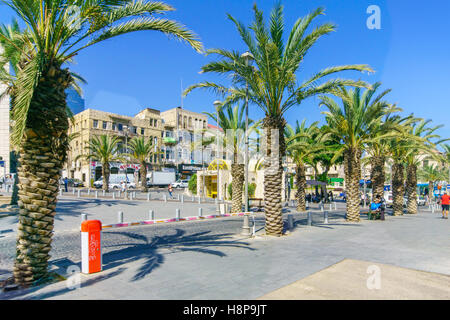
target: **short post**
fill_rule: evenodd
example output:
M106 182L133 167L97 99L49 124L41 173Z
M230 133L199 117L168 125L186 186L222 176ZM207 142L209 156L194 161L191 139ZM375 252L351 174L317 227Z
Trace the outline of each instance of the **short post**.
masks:
M112 199L115 200L115 192L113 192L112 195Z
M74 187L72 190L72 194L75 195L75 193L76 189Z
M184 197L182 194L181 196L180 200L181 198L181 202L183 205L184 201Z
M149 210L149 213L148 220L155 220L154 215L154 211L153 210Z
M312 215L310 211L308 211L307 214L307 225L310 226L312 225Z
M148 192L147 195L147 201L150 201L150 192Z
M309 203L310 202L306 201L306 209L309 209Z
M131 192L133 193L133 199L136 199L136 191Z
M294 223L293 216L290 212L288 215L288 228L291 232L292 231L294 227Z
M118 213L118 222L119 224L123 223L123 213L124 212L120 211Z
M334 202L334 209L336 212L337 208L337 204L338 203Z
M95 193L95 197L97 200L98 196L98 191L96 189Z
M329 211L332 211L332 203L330 203L329 206Z
M204 216L202 214L202 208L198 208L198 216L200 217Z
M324 212L324 204L321 202L320 206L321 212Z
M105 196L105 192L107 191L103 190L102 193L103 196Z
M120 199L121 195L121 190L119 190L118 192L118 196Z
M88 188L87 196L88 195L89 197L90 193L90 188Z
M198 196L198 204L201 204L201 198L202 197Z
M249 217L246 213L244 216L242 230L241 235L245 236L249 236L251 235L249 223Z
M81 220L82 222L87 220L87 214L81 214Z
M195 198L196 197L192 196L192 202L196 201L195 200Z
M328 224L328 211L325 211L324 214L324 224Z
M179 221L180 219L180 209L177 208L176 211L176 221Z
M77 191L77 196L79 199L81 195L80 194L81 190L79 188Z
M180 194L177 194L177 200L180 201Z
M62 196L63 192L63 190L64 189L60 188L59 193L60 196Z
M167 202L167 196L165 193L163 196L164 202Z

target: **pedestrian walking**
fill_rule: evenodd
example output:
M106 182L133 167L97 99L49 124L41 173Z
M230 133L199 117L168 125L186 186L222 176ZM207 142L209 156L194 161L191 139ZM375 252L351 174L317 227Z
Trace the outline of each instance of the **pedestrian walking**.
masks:
M450 204L450 199L449 192L446 192L441 196L440 201L442 209L442 218L444 219L448 219L448 215Z
M66 176L64 179L64 185L65 191L67 194L68 190L68 179Z
M171 184L169 184L168 191L170 198L173 199L173 189Z

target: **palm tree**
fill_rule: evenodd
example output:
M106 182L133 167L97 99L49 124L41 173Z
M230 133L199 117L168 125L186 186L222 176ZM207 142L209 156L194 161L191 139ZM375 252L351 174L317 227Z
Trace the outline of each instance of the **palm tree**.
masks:
M353 90L341 89L335 94L342 99L342 106L339 106L337 102L328 96L321 96L321 100L320 105L327 107L328 111L322 112L325 115L330 135L341 142L340 146L332 159L336 159L343 154L347 199L347 210L346 219L350 222L359 222L360 218L360 212L359 182L361 175L361 157L366 144L373 140L372 131L379 126L383 116L388 112L392 112L394 107L385 101L381 100L387 92L385 91L372 99L380 83L375 83L371 89L367 89L362 95L359 87Z
M10 7L27 26L30 45L16 48L20 54L19 60L22 67L16 75L12 119L15 123L12 134L12 141L19 149L21 156L19 172L19 204L21 213L19 217L17 251L14 273L16 283L27 285L47 276L47 270L58 186L61 170L66 159L68 144L67 138L68 116L65 91L74 80L67 66L80 51L102 41L124 34L136 31L149 30L161 31L185 41L197 51L201 51L201 44L193 33L175 21L157 18L153 15L173 10L174 8L161 2L110 0L5 0L1 1ZM78 14L74 15L74 7Z
M129 156L140 164L140 170L139 168L141 180L141 192L147 192L148 188L147 187L147 183L146 179L147 175L147 165L154 154L158 153L158 151L155 151L154 146L150 138L147 142L146 142L144 137L135 137L128 142L128 147L132 151L124 155Z
M300 105L304 99L320 94L332 92L342 86L350 85L355 86L366 86L365 82L359 81L337 79L329 80L319 84L324 77L346 70L373 71L368 65L349 65L326 68L302 82L298 82L300 65L309 49L323 36L335 31L335 25L328 23L322 24L311 31L307 32L313 20L324 13L324 9L320 8L304 17L298 19L288 34L288 40L284 42L285 29L282 4L278 4L273 8L267 27L262 13L254 4L254 20L249 29L230 15L227 16L235 25L241 37L248 49L249 54L243 56L239 52L222 49L211 49L206 53L218 55L222 60L209 63L202 67L202 73L217 73L222 75L231 74L233 81L233 86L223 85L210 82L205 82L194 85L186 89L186 94L195 88L203 88L212 90L217 93L227 96L226 102L245 101L248 92L249 101L260 108L265 114L261 127L267 131L265 142L264 197L266 222L265 229L267 235L281 236L283 230L282 209L282 159L285 154L285 146L283 134L286 123L284 116L285 112L295 105ZM255 66L249 66L247 57L250 55L254 58ZM280 146L276 150L272 148L272 144Z
M102 163L102 170L103 184L102 189L109 193L110 162L123 161L123 156L120 152L119 147L120 139L116 136L102 135L100 136L95 136L89 141L88 146L85 147L86 154L82 154L76 157L76 160L83 158L87 160L96 160Z
M233 107L231 104L227 104L218 109L218 120L216 114L205 112L212 120L214 120L223 131L223 135L219 138L219 142L225 147L227 152L232 155L231 173L232 179L232 212L242 212L242 203L243 189L245 177L245 170L241 155L243 154L245 146L245 120L244 116L245 106L241 106L237 105ZM249 134L254 131L255 131L259 123L253 123L253 120L248 119L249 129Z
M421 180L428 181L428 186L430 201L431 201L433 194L434 186L437 181L444 180L446 177L446 173L441 170L438 165L424 165L418 172L418 176Z
M297 204L297 211L306 211L306 164L311 163L314 155L324 149L323 139L325 135L320 135L320 129L317 122L312 123L309 127L306 124L306 120L302 120L301 125L297 120L296 123L295 129L288 124L285 128L285 135L287 155L291 158L295 165L296 174L295 174L297 190L296 194Z
M408 135L409 133L411 143L407 150L406 163L406 182L407 204L407 214L416 214L418 209L417 200L417 169L424 154L429 156L428 157L440 160L440 156L435 151L437 146L430 140L434 138L439 138L439 135L433 133L442 126L428 127L432 120L427 120L421 119L421 120L413 124L408 127Z

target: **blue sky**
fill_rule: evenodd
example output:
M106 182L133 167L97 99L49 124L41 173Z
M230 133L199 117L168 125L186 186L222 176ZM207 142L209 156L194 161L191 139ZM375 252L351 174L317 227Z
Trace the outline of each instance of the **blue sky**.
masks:
M297 18L321 6L326 9L326 15L317 19L315 23L332 22L338 26L337 31L321 39L308 53L298 75L299 79L305 78L328 66L347 64L369 64L377 72L368 76L353 72L341 73L341 77L365 80L371 82L381 81L384 88L394 89L386 98L404 108L404 115L413 113L417 116L433 120L435 124L446 125L437 132L444 137L450 137L448 94L450 87L450 44L448 31L450 27L450 0L413 1L402 0L284 0L286 28L291 28ZM225 78L199 73L200 67L213 58L200 55L185 44L155 32L140 32L122 36L91 47L78 55L72 69L82 75L89 83L83 86L87 107L117 113L133 115L143 108L149 107L164 110L180 105L181 79L184 87L205 80L227 82ZM245 51L245 47L233 25L226 17L227 12L248 25L252 20L252 0L168 0L178 11L168 13L167 17L180 21L198 34L206 48L221 48ZM318 106L318 99L312 98L289 110L286 115L289 123L305 118L310 122L324 119ZM195 91L184 99L184 107L197 112L213 111L212 101L219 99L211 93L204 91ZM365 24L369 15L365 12L369 5L378 5L381 10L381 30L369 30ZM9 23L13 14L6 6L0 6L0 22ZM274 1L255 1L268 17ZM250 107L250 118L259 118L263 116L255 106Z

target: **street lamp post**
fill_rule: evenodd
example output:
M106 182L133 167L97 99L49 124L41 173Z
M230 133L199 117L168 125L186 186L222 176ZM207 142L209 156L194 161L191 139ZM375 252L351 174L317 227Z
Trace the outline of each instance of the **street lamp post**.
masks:
M249 152L249 148L248 125L248 89L249 91L248 85L248 81L246 81L246 87L245 110L245 151L244 158L245 180L245 212L249 212L249 207L248 186L248 178ZM247 51L240 56L245 60L245 65L248 67L254 59L253 55Z
M219 194L220 182L219 173L220 175L219 166L219 110L222 104L222 102L217 100L213 103L216 109L217 124L216 133L216 146L217 144L216 153L216 160L217 180L216 179L217 187L217 211L220 212L220 206L219 201L220 199Z

